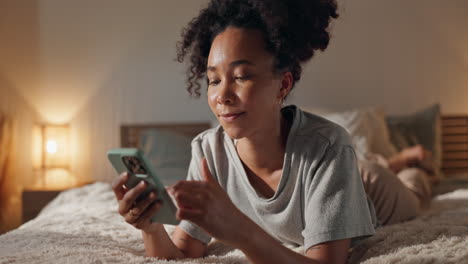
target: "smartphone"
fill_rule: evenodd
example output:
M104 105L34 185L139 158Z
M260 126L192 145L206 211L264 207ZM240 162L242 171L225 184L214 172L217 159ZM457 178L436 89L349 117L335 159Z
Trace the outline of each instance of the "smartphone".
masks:
M143 193L137 197L137 202L146 198L153 189L157 192L158 200L162 201L162 206L156 214L150 219L153 222L176 225L180 222L176 218L176 214L177 208L169 195L165 189L165 187L157 177L154 170L140 149L136 148L116 148L108 151L107 155L110 162L119 175L124 172L129 172L129 177L126 183L124 184L127 189L133 188L143 180L147 183L147 186Z

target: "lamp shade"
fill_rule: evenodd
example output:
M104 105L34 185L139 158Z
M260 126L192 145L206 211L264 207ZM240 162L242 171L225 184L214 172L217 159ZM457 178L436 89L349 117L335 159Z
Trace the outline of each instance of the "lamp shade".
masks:
M33 157L34 169L40 169L69 168L69 125L35 125L33 134L34 140Z

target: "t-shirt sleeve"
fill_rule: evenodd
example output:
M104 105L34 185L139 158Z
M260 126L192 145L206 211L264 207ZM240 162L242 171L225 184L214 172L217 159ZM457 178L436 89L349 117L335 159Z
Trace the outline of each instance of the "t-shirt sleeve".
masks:
M310 182L306 183L304 202L304 213L305 227L302 233L304 240L304 247L306 250L314 245L330 241L351 238L356 239L375 234L373 219L367 200L367 196L365 192L357 165L356 155L354 149L348 145L335 145L328 148L324 156L319 163L313 175L308 175Z
M192 155L189 167L188 172L187 180L191 181L192 180L200 181L202 180L200 163L203 155L201 148L200 143L196 141L192 141ZM192 237L206 244L211 241L211 236L207 233L201 228L194 223L187 220L182 220L178 226L188 234Z

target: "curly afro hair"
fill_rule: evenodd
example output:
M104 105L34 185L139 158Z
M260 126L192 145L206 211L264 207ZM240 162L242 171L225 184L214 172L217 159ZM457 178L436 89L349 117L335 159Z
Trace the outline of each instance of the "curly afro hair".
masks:
M190 64L187 71L187 89L191 96L200 97L200 80L206 76L207 62L212 42L216 36L230 26L260 30L264 36L266 48L275 58L274 67L276 71L291 71L295 83L300 80L302 68L301 64L311 59L316 50L325 50L329 44L330 36L328 29L331 19L338 17L337 10L337 4L335 0L212 0L205 9L201 10L198 16L191 20L181 34L182 38L177 44L177 61L182 62L190 54Z

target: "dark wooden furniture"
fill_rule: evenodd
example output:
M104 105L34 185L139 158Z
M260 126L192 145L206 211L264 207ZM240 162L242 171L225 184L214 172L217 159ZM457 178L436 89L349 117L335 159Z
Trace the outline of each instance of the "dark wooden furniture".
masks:
M443 115L442 118L442 160L442 170L448 176L465 172L468 172L468 115Z
M61 192L57 190L52 191L30 190L25 190L22 194L22 222L24 223L36 217L43 208Z

